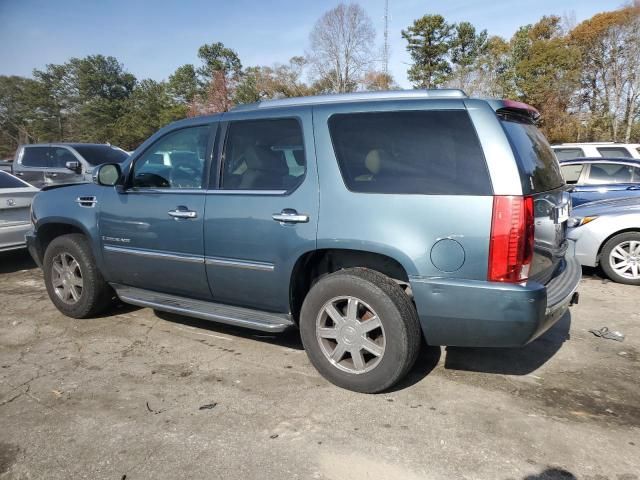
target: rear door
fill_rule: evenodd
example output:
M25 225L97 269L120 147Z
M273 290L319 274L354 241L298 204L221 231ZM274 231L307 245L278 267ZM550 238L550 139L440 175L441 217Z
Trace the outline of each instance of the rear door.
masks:
M571 189L574 206L589 202L637 195L640 191L640 186L639 179L634 178L634 166L612 162L598 162L590 164L583 181Z
M566 238L567 222L570 211L570 198L557 160L546 139L531 121L516 115L500 115L502 125L511 143L520 170L523 194L534 197L535 237L534 252L529 277L544 284L551 278L566 252L567 246Z
M17 163L14 167L14 174L21 179L40 189L45 183L44 176L44 172L48 166L49 162L49 146L24 146L22 151L18 155Z
M289 312L289 289L291 274L297 260L303 253L315 249L319 204L319 198L313 137L311 109L304 107L285 112L241 111L225 114L222 134L218 142L221 162L219 169L215 171L211 182L215 187L207 192L204 229L206 270L213 298L217 302L285 313Z

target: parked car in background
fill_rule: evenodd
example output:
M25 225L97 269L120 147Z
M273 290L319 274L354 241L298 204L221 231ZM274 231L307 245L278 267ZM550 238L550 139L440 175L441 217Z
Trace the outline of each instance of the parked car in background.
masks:
M591 157L600 157L631 158L640 159L640 144L626 144L610 142L592 142L590 143L565 143L557 145L553 145L552 148L557 157L560 161L578 158Z
M579 158L570 160L561 160L560 163L563 175L567 183L571 186L570 190L574 207L589 202L609 199L640 196L640 160L612 158Z
M574 209L569 223L571 227L568 234L569 238L575 241L576 257L582 265L593 267L600 265L605 274L612 280L616 282L635 285L640 285L640 196L639 197L601 201L585 204Z
M1 160L0 163L0 171L6 171L10 172L11 170L12 165L13 161L11 160Z
M83 183L91 181L94 168L98 165L106 163L121 163L130 156L123 149L106 144L62 143L58 144L32 144L20 146L17 150L11 173L39 188L45 185L50 185L72 183Z
M574 300L581 275L579 263L568 252L566 233L570 198L556 158L534 122L539 112L520 102L473 99L458 90L416 90L280 99L242 106L224 114L186 119L167 126L147 140L125 164L105 164L97 168L95 183L48 189L37 196L33 206L34 232L28 236L29 250L44 271L44 280L51 300L62 313L79 319L94 316L109 306L115 294L127 303L270 332L299 327L307 355L322 375L339 386L361 392L379 392L398 382L414 364L423 338L431 345L484 346L521 346L538 337L562 317Z
M31 229L30 216L30 207L34 196L39 190L5 171L0 171L0 252L22 248L26 248L25 239L25 234Z

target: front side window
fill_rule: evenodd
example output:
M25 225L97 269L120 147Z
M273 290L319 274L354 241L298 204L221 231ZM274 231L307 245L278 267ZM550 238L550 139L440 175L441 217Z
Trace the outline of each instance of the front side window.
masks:
M52 147L50 150L50 166L53 168L65 168L67 162L74 161L78 161L77 159L68 149L60 147Z
M600 154L604 157L625 158L632 158L631 154L626 148L622 147L598 147L597 149Z
M583 164L573 164L569 165L561 165L561 170L567 184L576 184L581 176L584 166Z
M134 188L198 189L204 188L204 176L206 161L206 155L210 129L210 126L199 126L180 129L164 136L151 146L134 164L131 185Z
M24 147L23 157L21 161L22 165L29 167L48 167L48 153L49 147Z
M625 165L610 163L599 163L591 165L587 183L594 184L624 183L628 183L632 181L633 167Z
M229 126L225 146L221 188L227 190L254 190L289 191L295 188L303 181L306 165L302 129L297 119L282 119L254 120L232 122Z
M118 148L108 145L92 145L89 144L85 145L75 145L74 148L90 165L100 165L106 163L121 163L130 156L124 151Z
M553 150L558 160L568 160L576 158L580 158L585 156L583 150L580 148L555 148Z
M462 110L430 111L406 111L341 114L332 115L329 120L329 128L334 149L344 181L348 189L355 192L401 194L489 195L493 192L481 146L467 112Z

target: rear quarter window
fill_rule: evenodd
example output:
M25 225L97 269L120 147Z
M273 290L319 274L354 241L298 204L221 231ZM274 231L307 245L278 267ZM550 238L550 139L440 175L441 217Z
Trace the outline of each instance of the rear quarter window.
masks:
M584 157L585 156L584 151L580 148L554 148L553 150L558 160L567 160Z
M0 171L0 189L17 188L24 188L30 186L17 178L4 172Z
M561 172L559 163L544 135L528 119L513 115L501 115L501 122L514 152L520 173L523 192L528 193L537 193L552 190L563 186L565 182Z
M473 125L465 110L434 110L426 111L371 112L332 115L329 120L329 128L334 150L345 184L349 190L356 192L399 194L476 195L492 195L492 188L483 153Z

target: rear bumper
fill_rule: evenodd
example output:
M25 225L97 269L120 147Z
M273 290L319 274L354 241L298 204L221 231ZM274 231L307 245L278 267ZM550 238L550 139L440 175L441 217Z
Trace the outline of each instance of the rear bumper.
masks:
M469 280L437 278L433 279L413 278L410 281L424 335L429 344L474 347L511 347L525 345L541 335L562 317L572 302L581 278L580 264L572 255L564 260L564 268L546 285L531 281L523 285Z
M23 223L21 224L0 227L0 252L18 249L25 248L25 234L31 230L31 223Z

